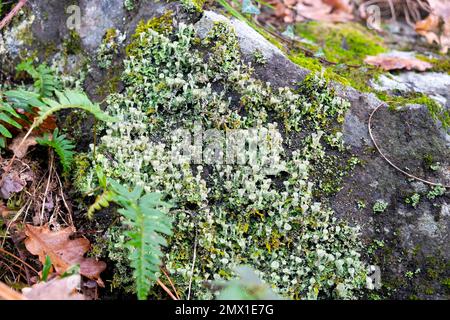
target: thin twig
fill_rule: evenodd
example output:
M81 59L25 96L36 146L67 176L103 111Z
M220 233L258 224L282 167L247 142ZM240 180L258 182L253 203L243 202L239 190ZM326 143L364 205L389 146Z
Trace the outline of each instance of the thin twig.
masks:
M31 278L30 273L27 266L27 262L26 264L25 261L26 258L19 246L19 242L13 234L11 237L11 238L18 252L20 257L19 261L20 261L24 263L26 279L28 285L31 285ZM36 271L35 269L32 270Z
M71 227L75 227L74 226L72 215L72 211L68 205L65 199L65 198L63 190L63 186L59 176L57 172L55 170L55 174L57 178L58 182L60 186L60 191L63 202L66 209L68 213L69 218L69 222L71 226Z
M40 273L29 264L22 259L18 257L12 253L9 252L2 248L0 248L0 252L1 252L10 256L14 258L22 263L29 268L34 272L37 274L39 274Z
M196 234L194 242L193 263L192 261L192 263L190 281L189 279L189 284L187 300L190 300L191 290L193 277L195 265L196 260L197 242L197 231L196 229Z
M168 274L165 270L164 268L161 268L162 271L168 280L171 286L174 291L177 298L180 299L180 298L176 289L171 279Z
M178 300L170 290L171 289L168 289L158 278L157 281L158 285L160 285L165 292L174 300Z
M44 213L45 209L46 199L48 192L53 171L53 165L54 159L53 152L50 152L50 165L49 174L45 191L43 198L40 216L40 224L42 225L44 218Z
M30 199L24 206L19 209L13 218L13 219L8 222L7 225L6 231L1 244L1 247L4 247L7 235L8 234L10 229L14 222L16 222L24 210L28 211L29 207L31 206L32 202Z
M371 125L373 116L379 109L381 107L386 104L382 103L376 107L371 113L369 117L368 124L368 129L370 137L375 147L379 153L384 159L389 164L395 169L398 171L411 178L433 186L441 186L446 188L450 188L450 185L445 185L438 183L432 182L418 177L408 173L400 168L396 165L384 155L384 154L380 149L375 140L372 133L372 129Z
M8 15L4 17L4 18L0 23L0 30L4 28L14 17L26 3L28 1L26 0L19 0L19 1L14 7L8 14Z

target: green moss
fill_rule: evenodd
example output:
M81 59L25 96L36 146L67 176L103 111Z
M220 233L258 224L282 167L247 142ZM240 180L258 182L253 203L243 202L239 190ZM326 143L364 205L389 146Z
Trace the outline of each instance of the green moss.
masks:
M108 70L106 79L102 84L98 86L96 92L99 96L104 97L108 95L118 91L120 81L121 81L120 75L120 70L117 69L119 68L113 68Z
M139 44L139 34L144 33L150 29L155 31L159 33L166 34L172 31L173 27L173 11L169 10L162 15L154 18L150 19L146 22L143 20L140 21L137 26L134 34L132 37L132 41L126 48L127 56L130 56Z
M54 42L50 42L45 45L44 54L44 60L46 60L53 56L57 51L57 47L55 43Z
M182 0L181 2L184 8L185 8L189 11L199 12L203 12L203 7L206 2L206 0Z
M322 71L325 78L342 84L351 86L361 91L366 92L372 91L368 84L370 79L377 78L382 71L377 68L369 66L364 64L364 58L369 55L376 55L386 51L383 40L360 25L355 23L335 24L309 22L296 25L296 34L312 42L311 44L301 44L309 51L316 52L316 57L309 57L301 50L296 50L288 55L292 61L300 66L315 72ZM321 62L320 57L326 61Z
M79 153L74 156L73 185L79 190L86 190L85 186L88 173L91 167L91 161L89 160L89 156L85 153Z
M69 55L74 54L79 54L82 50L81 40L80 35L75 31L77 30L70 30L69 33L68 37L63 41L63 46L65 53Z
M450 292L450 278L445 278L447 279L442 280L441 284L443 285L447 292Z
M316 46L322 48L325 58L331 62L355 65L361 64L366 56L371 55L376 55L386 51L384 44L382 39L369 31L357 23L348 23L338 24L311 22L296 24L295 30L297 34L304 38L314 42Z
M420 60L428 62L432 64L433 66L430 70L430 71L439 72L443 72L449 74L450 74L450 59L448 56L439 58L432 58L421 55L416 55L416 58L420 59Z
M323 68L322 65L319 60L314 58L308 57L303 53L305 52L298 51L293 53L292 53L288 56L291 61L300 66L314 72L321 72L322 68Z
M112 42L117 36L117 29L113 28L110 28L106 30L103 41L108 42Z

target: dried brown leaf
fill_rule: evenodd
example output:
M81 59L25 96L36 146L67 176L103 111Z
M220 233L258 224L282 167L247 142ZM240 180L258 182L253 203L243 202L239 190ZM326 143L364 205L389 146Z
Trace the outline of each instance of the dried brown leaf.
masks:
M33 181L34 177L32 172L27 169L19 171L16 168L7 172L3 173L0 180L0 196L4 199L9 199L11 196L11 194L21 192L25 187L29 181Z
M79 292L81 281L81 275L73 275L63 278L55 278L47 282L41 282L36 284L29 288L22 289L23 295L26 298L30 300L85 300L85 296L80 293Z
M441 48L442 53L446 54L450 46L450 0L427 0L432 10L428 17L416 23L415 28L416 32L425 37L428 43L437 43Z
M39 256L39 260L44 263L47 255L49 256L54 267L57 272L64 273L70 267L77 264L80 264L80 274L88 278L96 281L100 286L104 286L99 274L106 269L106 264L102 261L98 261L92 258L84 258L84 254L90 249L90 241L84 238L69 239L73 233L73 229L69 227L58 231L51 231L47 225L41 227L39 226L26 225L25 231L27 238L25 241L25 245L28 251Z
M27 153L29 148L37 144L35 135L32 135L28 136L24 141L23 139L25 135L24 132L13 139L12 143L10 144L8 148L12 151L16 157L20 159L24 157Z
M402 69L411 70L424 71L431 68L433 66L429 63L415 58L410 58L393 56L383 55L382 54L377 56L368 56L364 61L368 64L376 66L381 68L386 71L393 70L398 70Z
M336 22L346 22L354 19L353 13L352 15L353 7L349 0L300 0L295 7L295 8L298 15L304 18L317 21Z

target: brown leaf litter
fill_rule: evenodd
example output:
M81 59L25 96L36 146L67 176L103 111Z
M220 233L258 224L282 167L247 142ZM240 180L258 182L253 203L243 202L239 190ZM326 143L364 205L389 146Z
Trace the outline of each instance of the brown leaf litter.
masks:
M80 268L80 274L92 280L95 280L100 286L104 286L99 274L106 269L106 263L102 261L98 261L93 258L85 258L84 256L90 248L90 243L88 239L82 238L70 239L74 232L74 228L69 227L56 231L51 231L48 225L40 226L33 226L28 224L24 227L27 238L25 241L25 246L29 252L39 257L39 261L44 265L47 254L50 258L53 266L58 273L62 274L74 265L79 264Z
M430 63L420 60L416 58L408 57L393 56L384 54L382 54L375 56L368 56L364 59L365 63L379 67L386 71L403 69L410 70L425 71L433 67Z

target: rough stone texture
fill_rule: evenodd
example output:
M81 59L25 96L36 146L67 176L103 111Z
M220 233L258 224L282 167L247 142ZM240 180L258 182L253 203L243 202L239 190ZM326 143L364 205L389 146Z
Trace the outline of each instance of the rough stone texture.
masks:
M235 29L240 45L243 56L245 62L250 63L254 61L253 57L256 50L260 51L267 61L269 61L270 68L267 68L267 65L261 66L255 66L255 73L261 80L269 82L276 87L292 85L301 80L309 73L309 70L300 68L289 60L285 56L277 47L269 42L262 36L252 28L243 22L234 18L229 19L221 15L211 11L205 11L201 19L196 24L197 33L201 39L205 37L208 32L216 21L228 21Z
M349 177L345 178L342 189L328 201L340 218L361 226L362 236L369 249L376 241L384 241L384 246L378 246L373 255L368 252L367 261L381 266L382 280L385 285L385 292L395 298L407 298L412 295L424 298L441 298L448 296L440 282L449 276L448 260L450 256L449 239L450 218L449 207L450 199L448 191L445 196L430 201L423 195L430 189L425 184L412 181L387 164L375 149L367 130L368 115L381 103L374 95L361 93L353 89L334 84L337 94L351 101L351 107L346 115L343 127L344 139L351 151L363 161ZM409 106L399 111L391 111L382 106L372 119L374 136L382 149L398 166L417 176L441 183L450 184L448 135L432 120L425 106ZM179 4L145 1L132 13L124 12L119 0L107 1L79 0L84 20L80 31L83 47L91 55L100 42L107 28L116 27L127 33L129 38L139 20L159 15L169 8L175 11L177 19L181 16L193 22L198 20L196 16L186 17L178 13ZM203 36L216 20L228 20L236 29L245 61L253 61L254 50L259 49L269 62L263 66L255 66L255 73L260 79L270 82L275 86L286 86L302 80L310 72L293 64L279 50L242 22L206 11L197 26L198 35ZM50 43L60 46L68 34L65 7L75 1L55 1L33 0L31 6L36 17L32 29L35 47L41 58L46 57L45 48ZM107 81L108 74L94 67L85 83L87 90L97 102L103 99L95 90ZM416 209L405 203L405 198L415 192L422 192L422 198ZM377 199L383 199L389 203L387 210L380 214L373 214L372 207ZM410 80L419 77L410 73L401 73L398 79L404 79L409 90L417 90L417 86L409 86ZM448 79L443 77L444 85L433 93L448 98ZM434 172L423 160L430 155L433 163L440 162L440 169ZM366 208L357 209L356 200L364 201ZM408 272L415 272L411 278L404 275ZM432 80L425 80L429 85ZM443 91L446 84L447 92Z
M398 90L404 92L420 92L426 94L448 108L450 108L450 75L445 73L429 72L419 73L411 71L407 72L404 72L397 75L381 75L378 80L371 83L375 90L388 91Z

